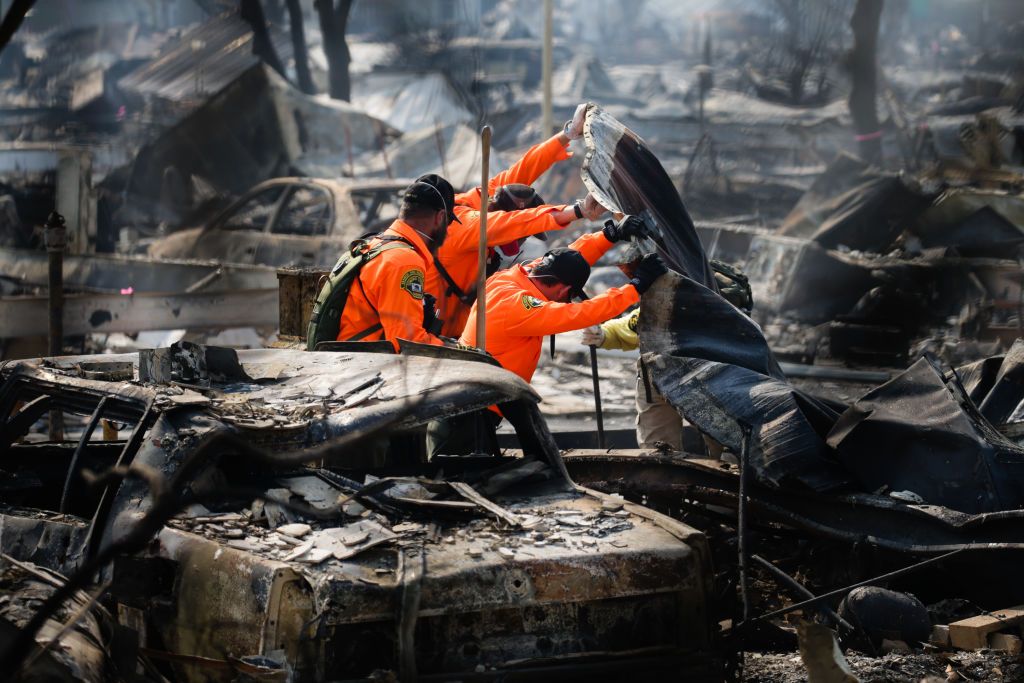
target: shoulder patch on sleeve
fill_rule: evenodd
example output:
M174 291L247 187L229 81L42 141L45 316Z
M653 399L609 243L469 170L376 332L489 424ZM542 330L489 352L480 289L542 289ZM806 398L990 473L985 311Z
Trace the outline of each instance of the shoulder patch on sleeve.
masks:
M628 329L633 332L636 332L638 324L639 310L638 309L632 313L628 319L627 324Z
M402 276L400 284L401 289L406 290L415 300L422 300L424 297L424 272L419 269L410 269Z
M521 298L521 302L523 306L526 310L531 310L543 306L544 302L540 300L533 296L524 294Z

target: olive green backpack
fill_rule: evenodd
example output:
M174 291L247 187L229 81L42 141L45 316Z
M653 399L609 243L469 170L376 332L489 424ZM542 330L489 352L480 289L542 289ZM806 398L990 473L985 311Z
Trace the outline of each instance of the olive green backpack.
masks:
M364 266L385 251L398 248L413 249L413 246L401 238L391 236L377 239L382 243L368 249L368 242L363 239L353 241L348 253L342 255L331 271L316 300L307 329L307 350L316 350L317 343L336 340L340 330L340 320L352 283L358 276ZM357 333L345 341L359 341L381 329L380 322Z

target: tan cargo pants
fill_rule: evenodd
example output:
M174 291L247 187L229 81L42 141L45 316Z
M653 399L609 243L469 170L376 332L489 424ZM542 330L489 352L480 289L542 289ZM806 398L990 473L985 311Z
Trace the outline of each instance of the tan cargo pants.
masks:
M657 442L663 442L676 451L682 451L682 431L683 421L681 416L664 398L651 381L648 386L638 359L637 365L636 404L637 411L636 426L637 440L640 448L655 448ZM648 401L648 387L650 399Z

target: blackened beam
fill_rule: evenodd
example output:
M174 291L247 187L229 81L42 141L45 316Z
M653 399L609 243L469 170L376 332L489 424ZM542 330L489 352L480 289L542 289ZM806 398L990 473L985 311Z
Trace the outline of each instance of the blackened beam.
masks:
M242 289L277 288L276 268L271 266L242 264L222 264L211 261L195 261L165 260L108 254L72 255L65 253L63 271L64 289L101 293L118 293L123 289L131 288L135 292L161 292L184 291L189 288L216 291ZM0 247L0 277L16 286L33 287L45 287L47 282L48 261L46 251ZM217 277L210 276L219 272Z
M67 295L64 302L64 336L118 332L131 333L150 330L185 329L221 329L237 327L276 327L278 323L278 294L276 289L250 289L246 290L165 294L158 293ZM34 296L0 298L0 338L16 338L47 335L48 327L47 297Z

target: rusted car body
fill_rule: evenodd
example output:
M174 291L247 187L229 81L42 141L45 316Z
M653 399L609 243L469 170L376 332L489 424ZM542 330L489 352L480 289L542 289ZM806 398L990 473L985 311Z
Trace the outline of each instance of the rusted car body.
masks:
M251 669L296 680L362 679L375 671L393 671L403 680L583 678L612 679L635 673L717 678L709 550L703 534L658 512L573 484L536 405L538 395L517 377L488 363L395 354L272 350L234 351L191 347L120 356L89 356L10 362L0 368L4 481L0 519L0 551L70 575L90 555L126 537L138 520L153 512L156 495L143 480L130 477L104 491L84 485L79 472L127 464L170 480L202 453L179 510L142 552L120 556L107 571L118 619L138 633L139 643L176 680L230 680ZM470 411L499 403L516 429L524 457L421 457L423 424L432 419ZM124 431L56 443L25 439L31 425L53 409L63 412L69 433L75 416L89 416L89 425L109 420ZM359 430L376 431L376 440L335 451L329 445ZM293 455L320 448L318 462L300 464ZM223 433L235 438L212 451L203 445ZM307 516L294 512L301 504L315 510Z
M287 177L269 180L258 184L222 210L203 226L182 230L160 239L149 246L148 255L154 258L216 260L224 263L281 266L331 266L350 242L365 233L385 229L397 216L399 193L412 181L399 179L347 180Z

